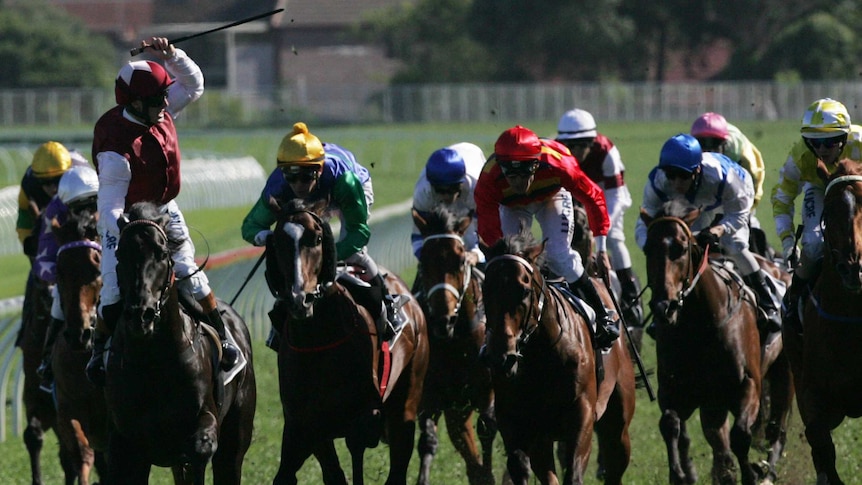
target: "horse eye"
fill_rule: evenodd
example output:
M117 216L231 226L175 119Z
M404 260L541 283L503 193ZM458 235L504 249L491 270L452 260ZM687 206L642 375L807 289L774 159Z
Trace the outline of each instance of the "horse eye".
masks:
M683 256L684 251L684 247L680 244L674 243L669 246L668 255L669 259L675 260Z
M528 299L531 294L532 289L530 288L523 288L522 291L522 299Z

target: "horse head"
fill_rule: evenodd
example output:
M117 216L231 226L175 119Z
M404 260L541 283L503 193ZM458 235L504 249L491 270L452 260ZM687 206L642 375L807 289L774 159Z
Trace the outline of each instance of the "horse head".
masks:
M830 178L824 195L824 207L822 215L824 241L827 251L826 257L832 261L825 261L824 266L834 267L841 279L842 284L846 290L855 293L862 293L862 220L862 167L856 162L849 160L841 160L836 171Z
M482 288L483 294L495 295L485 302L485 306L489 336L486 344L492 370L511 377L518 372L518 362L522 356L520 347L527 342L538 327L544 303L545 282L539 270L541 266L544 247L544 243L537 243L529 231L522 231L519 235L504 237L488 250L488 263L486 267L486 278Z
M277 221L273 235L273 244L274 252L272 264L268 264L267 271L273 273L267 277L275 282L276 297L287 301L290 314L294 319L310 319L314 313L314 305L332 287L335 280L337 259L334 238L330 226L320 215L326 206L326 201L321 201L308 205L300 199L294 199L282 207L272 200L271 207L276 211Z
M672 325L676 324L679 311L683 305L685 296L696 283L694 267L699 257L706 257L697 245L696 237L689 227L700 215L701 211L671 201L657 215L651 216L642 211L640 216L647 227L647 238L643 249L646 257L647 273L647 283L651 290L652 296L649 304L654 316L659 322Z
M65 320L65 325L62 334L70 348L78 350L87 350L91 348L99 295L102 283L100 270L101 260L101 249L97 227L98 212L93 207L69 212L67 220L61 225L56 218L52 219L51 224L52 231L59 245L56 264L57 280L57 287Z
M173 262L171 255L171 245L166 230L169 219L168 215L160 212L154 204L141 202L133 205L127 214L118 221L120 236L116 252L118 281L124 305L123 316L131 336L140 337L150 337L156 331L161 320L161 313L170 296L174 281Z
M462 305L470 288L471 270L463 237L472 220L471 214L455 214L441 204L428 214L420 214L415 208L412 212L413 220L423 239L423 244L419 259L421 268L420 276L425 295L425 310L431 336L437 338L453 338Z

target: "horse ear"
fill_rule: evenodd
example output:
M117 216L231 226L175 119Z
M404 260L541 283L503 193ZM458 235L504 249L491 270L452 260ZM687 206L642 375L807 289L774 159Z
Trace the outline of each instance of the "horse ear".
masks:
M125 226L130 223L127 213L124 213L118 218L117 223L118 227L121 232Z
M318 199L313 202L306 207L311 212L319 216L323 216L324 213L329 204L329 200L326 198Z
M270 195L267 206L275 213L277 214L281 212L281 207L276 198Z
M331 227L328 223L323 222L322 227L323 239L322 243L323 253L321 275L321 280L326 283L335 281L337 274L337 255L335 242Z
M469 227L472 222L472 215L468 214L459 220L459 224L456 230L459 235L463 236Z
M702 212L702 208L693 208L682 218L686 225L691 226L691 224L699 218Z
M539 257L543 253L547 239L544 239L541 243L531 246L525 249L524 254L525 258L531 262L535 262Z
M640 217L642 221L643 221L645 225L649 226L655 218L655 217L650 216L642 206L640 209Z
M423 218L418 210L414 208L411 209L412 217L414 223L419 230L420 234L424 236L426 234L427 226L427 221Z

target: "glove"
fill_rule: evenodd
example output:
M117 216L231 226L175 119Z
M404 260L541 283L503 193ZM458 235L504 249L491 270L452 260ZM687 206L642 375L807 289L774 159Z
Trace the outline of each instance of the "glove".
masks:
M705 249L709 245L713 250L717 250L719 242L719 237L708 229L706 229L699 232L695 237L696 242L700 247Z
M37 254L38 246L38 239L33 235L31 235L26 237L23 241L23 250L24 254L30 257L35 258Z
M254 238L254 246L265 246L268 237L273 234L271 230L262 230L256 234Z
M799 250L793 237L785 237L782 241L783 254L784 260L788 270L792 270L798 263L799 257L800 257Z

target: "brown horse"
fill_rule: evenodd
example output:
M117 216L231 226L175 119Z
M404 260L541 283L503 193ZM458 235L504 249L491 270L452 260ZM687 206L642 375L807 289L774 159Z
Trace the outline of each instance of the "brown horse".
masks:
M703 432L713 451L712 479L714 483L736 483L737 474L732 455L736 456L744 484L753 484L760 475L770 474L774 479L774 465L783 447L787 414L792 396L792 386L787 361L782 357L780 336L773 336L762 351L754 298L740 278L720 261L711 261L704 248L698 245L689 225L700 213L677 205L668 205L665 212L656 218L643 217L649 228L644 249L647 259L648 286L653 290L650 305L657 323L656 350L658 365L659 403L662 413L659 426L667 447L670 483L693 483L698 479L689 455L690 442L685 422L699 407ZM767 439L771 445L768 470L758 469L748 461L752 435L760 407L763 376L774 365L773 373L769 374L771 412L767 424ZM728 431L728 412L735 417L733 428Z
M825 193L822 219L825 245L821 272L803 307L804 336L796 335L790 328L786 331L788 346L794 349L792 365L798 388L797 400L817 477L817 484L839 485L843 483L836 470L836 454L831 433L845 418L862 416L862 353L858 347L862 337L862 266L862 173L857 162L840 161L838 169L831 178Z
M61 226L56 219L50 222L59 246L57 260L57 287L65 320L62 337L55 342L52 354L52 365L55 377L54 395L57 412L57 430L61 446L67 450L74 464L79 483L83 485L90 483L89 475L94 465L103 474L107 471L102 452L107 446L107 413L103 391L88 381L84 371L92 350L92 341L101 282L100 266L101 260L101 247L98 242L97 215L93 206L93 210L71 211L65 223Z
M23 437L29 456L31 471L31 485L42 485L41 453L44 443L45 433L53 428L56 434L56 413L52 396L40 389L41 378L36 372L42 360L44 343L47 330L51 322L50 310L52 299L50 287L40 280L31 272L28 278L25 290L27 303L22 314L22 329L16 344L22 350L24 378L23 400L27 423ZM76 478L76 474L73 459L61 445L59 452L59 459L67 485L73 484Z
M496 423L493 406L493 392L489 369L479 361L478 355L485 338L484 306L481 290L483 275L468 263L463 236L472 221L471 215L458 215L441 206L424 216L413 210L413 219L424 241L420 256L419 278L423 291L422 302L429 328L431 354L420 416L420 437L417 449L421 462L418 484L429 484L431 463L437 449L437 421L444 411L450 440L465 461L469 484L494 484L492 467L493 443L496 433ZM473 410L479 411L477 428L482 447L481 454L477 446L473 425Z
M619 484L630 460L630 441L628 429L635 409L635 385L633 368L623 335L602 358L603 380L597 381L597 357L592 348L592 332L588 322L569 302L565 291L546 281L541 272L544 244L537 244L527 232L501 239L488 252L486 279L483 286L489 332L487 353L492 366L496 416L507 454L507 469L513 482L520 485L528 483L530 467L542 484L582 483L591 450L592 432L597 432L605 484ZM560 483L555 472L553 442L560 442L564 479ZM606 305L612 305L609 295L601 288Z
M428 364L428 340L424 317L418 304L412 300L404 307L410 320L392 341L380 344L375 323L365 308L355 302L352 295L336 276L335 242L328 222L321 218L322 205L307 207L299 200L292 200L282 209L272 205L279 213L274 232L267 277L277 295L288 307L286 320L282 328L278 362L279 383L284 419L280 467L273 484L297 484L296 472L313 453L321 464L324 484L347 484L334 447L334 439L344 437L352 458L353 484L364 484L363 458L365 447L375 447L382 434L370 413L383 407L383 437L390 447L390 466L386 485L406 484L406 475L414 444L415 424ZM403 281L390 274L385 280L390 292L404 294L410 293Z
M151 465L172 467L175 483L204 485L207 464L212 460L214 484L240 484L244 456L250 445L256 401L256 393L249 332L242 318L228 305L219 302L225 325L247 360L244 366L241 361L227 376L218 370L220 343L215 331L201 324L205 317L199 309L183 310L175 279L170 248L178 242L169 240L165 230L170 218L150 203L138 203L131 206L128 218L120 221L120 236L117 248L117 272L123 304L123 311L110 344L105 392L111 419L108 453L108 483L147 483Z

